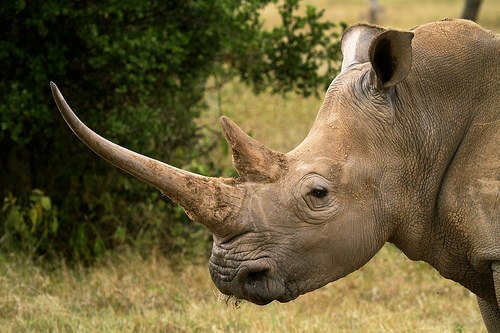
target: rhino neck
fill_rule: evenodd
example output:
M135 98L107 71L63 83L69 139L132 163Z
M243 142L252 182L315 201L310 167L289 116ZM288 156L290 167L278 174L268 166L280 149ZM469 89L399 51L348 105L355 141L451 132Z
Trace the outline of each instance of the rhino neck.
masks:
M497 109L500 102L498 92L498 54L494 47L476 41L492 41L492 35L484 31L469 32L463 35L477 35L475 46L458 36L451 42L440 41L446 48L433 48L428 41L435 40L438 36L431 38L425 34L435 32L416 31L414 57L420 61L413 65L413 72L399 88L404 100L397 100L398 113L402 115L397 124L405 134L400 142L401 158L404 164L398 174L400 190L393 199L406 204L391 211L389 216L395 220L395 228L390 240L400 248L410 259L427 261L443 275L466 286L475 293L487 298L491 296L491 288L482 283L488 279L486 262L500 253L498 238L494 240L490 235L498 235L500 231L498 224L492 227L498 219L499 210L492 207L487 191L499 193L498 166L498 146L500 142L499 132L493 124L499 121ZM448 59L448 66L439 63L439 59ZM447 41L451 38L447 35L442 35Z

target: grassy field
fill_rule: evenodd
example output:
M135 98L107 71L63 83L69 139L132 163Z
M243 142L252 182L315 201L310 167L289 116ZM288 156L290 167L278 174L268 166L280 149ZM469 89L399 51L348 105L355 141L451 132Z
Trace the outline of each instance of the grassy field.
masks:
M473 295L458 285L442 278L426 264L411 262L393 246L388 245L366 266L345 278L287 304L271 304L263 308L243 302L239 307L223 302L211 281L206 265L186 265L173 267L168 259L155 255L146 260L128 252L105 259L93 268L70 269L62 265L57 269L42 268L27 260L8 256L0 257L0 332L296 332L485 332ZM285 98L263 94L255 97L242 83L233 82L218 91L212 91L208 96L209 110L199 122L218 129L218 117L222 114L228 115L265 144L277 150L287 151L300 142L307 133L321 104L320 100L289 95ZM430 0L409 1L397 0L380 0L384 10L379 24L404 28L446 17L460 16L463 1L447 0L438 1ZM367 19L367 0L318 0L309 2L326 9L325 15L328 19L350 23ZM500 1L484 0L479 23L495 31L500 32ZM270 26L276 21L276 13L271 9L264 14ZM221 163L230 164L227 158Z
M367 266L345 278L286 304L272 303L264 308L244 302L238 306L224 302L212 283L205 265L189 265L178 268L172 267L166 258L155 256L145 260L131 254L115 255L91 269L69 269L64 267L54 270L44 270L27 261L10 258L0 260L0 332L240 332L473 332L484 332L473 294L451 282L438 277L437 273L422 263L411 263L393 246L386 246Z

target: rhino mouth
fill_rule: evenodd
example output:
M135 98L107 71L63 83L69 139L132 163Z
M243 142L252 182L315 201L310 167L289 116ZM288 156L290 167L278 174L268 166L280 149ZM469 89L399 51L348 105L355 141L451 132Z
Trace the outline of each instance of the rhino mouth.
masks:
M258 305L265 305L275 300L282 302L291 300L285 296L286 289L283 283L278 279L269 263L265 260L259 260L249 263L242 263L236 267L232 268L218 264L214 258L211 258L209 266L210 273L213 281L217 287L223 294L235 297L249 301Z

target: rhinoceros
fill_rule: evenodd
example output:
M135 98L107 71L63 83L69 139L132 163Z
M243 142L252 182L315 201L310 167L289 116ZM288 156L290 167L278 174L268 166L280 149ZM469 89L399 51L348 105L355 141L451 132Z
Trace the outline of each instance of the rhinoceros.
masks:
M234 166L239 176L235 178L206 177L182 170L123 148L94 133L77 118L53 82L51 88L58 108L71 129L90 149L115 166L154 186L184 208L190 218L205 225L213 234L213 247L208 268L214 283L222 293L263 305L273 301L286 302L357 270L370 260L387 241L393 243L412 260L423 260L436 268L443 277L456 281L475 294L489 332L500 332L500 66L500 36L466 20L444 20L419 26L410 31L395 30L367 24L353 25L344 32L341 43L343 58L340 72L331 83L312 128L304 140L292 151L283 153L272 150L250 137L228 118L221 117L222 129L232 149Z

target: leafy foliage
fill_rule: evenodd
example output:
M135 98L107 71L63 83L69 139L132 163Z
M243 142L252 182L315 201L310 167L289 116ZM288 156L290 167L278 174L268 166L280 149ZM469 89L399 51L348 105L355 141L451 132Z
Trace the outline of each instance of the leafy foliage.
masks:
M2 172L0 176L0 197L5 197L0 233L11 235L37 254L55 253L71 258L90 260L107 249L126 244L135 244L148 249L153 243L165 251L185 251L211 237L197 226L190 224L186 227L187 218L167 201L148 187L110 167L82 146L56 113L48 85L49 80L57 82L85 122L104 136L129 148L179 166L189 166L193 158L200 162L190 167L212 174L221 173L204 155L211 146L201 139L194 121L204 108L203 97L210 78L214 76L219 83L238 77L257 91L268 89L276 93L295 91L308 95L331 79L339 54L338 33L331 22L321 22L322 12L308 6L304 17L296 14L299 4L298 0L274 1L191 0L187 1L87 1L51 0L36 2L8 1L0 7L0 142ZM270 30L264 30L260 14L264 6L278 5L283 24ZM39 229L32 230L30 212L38 210L41 206L43 218ZM10 249L6 242L0 242L1 248ZM35 194L44 202L31 200ZM50 199L50 209L43 208Z
M10 194L5 197L1 212L5 218L4 223L4 232L2 238L2 243L7 244L12 248L22 247L19 249L31 254L40 249L44 252L50 248L51 236L57 233L59 223L57 215L57 209L52 206L50 198L44 195L42 191L34 189L31 193L27 202L23 203L18 203L16 198Z

